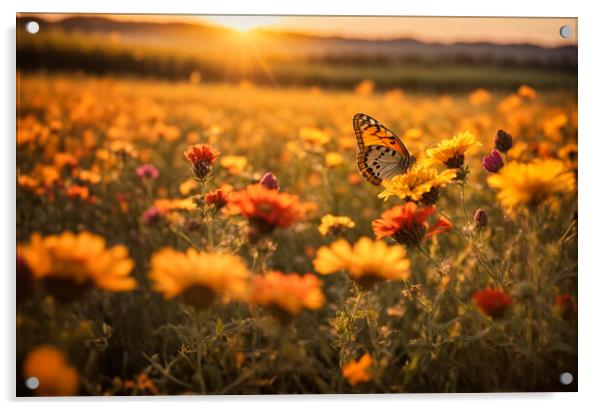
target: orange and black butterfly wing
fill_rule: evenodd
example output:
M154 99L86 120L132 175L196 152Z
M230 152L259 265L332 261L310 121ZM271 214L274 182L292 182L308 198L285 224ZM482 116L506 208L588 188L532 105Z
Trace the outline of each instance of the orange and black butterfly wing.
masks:
M406 148L396 135L370 116L363 114L356 114L353 119L353 123L358 147L357 161L358 169L363 178L373 185L380 185L383 179L390 179L396 175L405 173L415 159L411 156Z
M390 148L379 145L370 145L358 151L357 158L358 169L363 178L373 185L379 186L383 179L390 179L396 175L405 173L410 165L411 157L403 156L398 152Z
M353 116L353 123L357 144L360 151L366 147L372 145L378 145L390 148L404 156L410 156L410 154L406 147L396 135L378 121L366 114L358 113Z

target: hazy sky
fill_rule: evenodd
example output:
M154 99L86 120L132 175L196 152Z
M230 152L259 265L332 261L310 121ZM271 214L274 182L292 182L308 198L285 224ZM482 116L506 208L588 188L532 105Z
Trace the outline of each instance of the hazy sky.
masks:
M196 16L174 15L111 15L111 17L122 20L151 21L167 22L176 21L208 23L242 30L246 30L258 27L322 35L333 35L347 37L376 39L383 38L412 37L421 40L447 43L461 41L488 41L504 43L521 43L526 42L551 46L567 44L576 44L577 24L576 19L549 18L491 18L457 17L449 18L417 17L338 17L290 16ZM571 26L573 35L571 39L564 39L559 36L559 28L564 25ZM66 15L51 15L54 20Z

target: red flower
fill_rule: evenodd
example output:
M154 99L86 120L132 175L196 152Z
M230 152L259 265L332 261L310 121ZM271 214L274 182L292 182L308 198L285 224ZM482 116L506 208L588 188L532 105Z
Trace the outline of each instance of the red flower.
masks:
M220 188L210 192L206 193L205 198L207 205L212 205L219 209L223 208L227 203L227 199L231 189L229 190L224 188Z
M555 306L557 310L563 319L569 321L577 317L577 305L573 298L570 294L561 294L563 295L558 295L555 302Z
M292 224L305 218L307 208L306 204L302 203L297 195L293 195L266 188L267 187L257 184L246 187L243 191L231 193L227 200L228 202L227 213L234 214L240 213L250 221L252 229L251 236L254 238L258 238L273 231L276 227L285 228L290 227Z
M452 225L446 218L440 218L434 225L430 226L425 222L428 217L435 213L435 208L432 206L420 209L414 202L409 202L404 205L396 206L382 213L381 218L373 221L372 224L373 231L378 239L390 236L400 243L408 246L417 245L426 238L435 235L445 232L451 229Z
M502 318L512 302L510 295L500 289L485 289L474 293L473 300L476 305L481 311L494 319L498 319Z
M196 144L188 147L184 153L187 159L191 164L193 173L196 177L202 180L206 178L210 173L215 160L220 153L218 150L204 144Z

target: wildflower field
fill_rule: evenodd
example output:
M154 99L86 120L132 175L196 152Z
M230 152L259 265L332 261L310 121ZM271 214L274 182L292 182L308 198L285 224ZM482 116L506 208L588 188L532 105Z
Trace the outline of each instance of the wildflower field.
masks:
M378 89L369 79L348 90L313 87L265 87L250 82L206 83L198 78L177 82L79 74L19 72L18 76L17 145L17 395L137 395L540 391L577 390L577 380L565 387L558 379L564 371L577 377L577 100L572 90L538 90L526 85L507 91L478 89L450 94ZM352 119L359 112L374 118L398 135L414 158L403 172L374 186L357 169L358 144ZM34 376L40 384L30 391L24 383Z

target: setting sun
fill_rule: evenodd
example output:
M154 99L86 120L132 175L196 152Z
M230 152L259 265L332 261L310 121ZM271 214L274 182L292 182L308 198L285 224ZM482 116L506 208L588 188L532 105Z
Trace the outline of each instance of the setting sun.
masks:
M269 26L277 23L280 18L276 16L211 16L205 18L214 24L233 29L240 32L245 32L256 28Z

